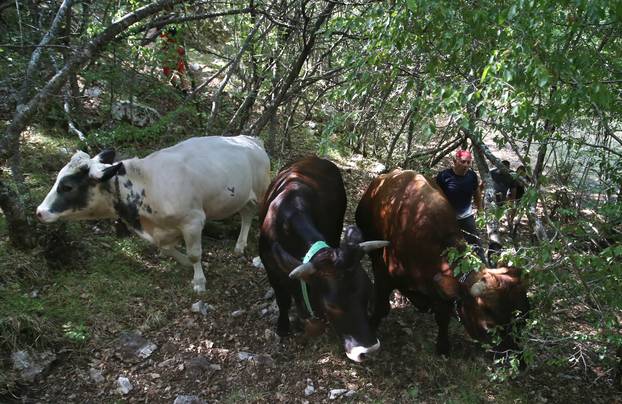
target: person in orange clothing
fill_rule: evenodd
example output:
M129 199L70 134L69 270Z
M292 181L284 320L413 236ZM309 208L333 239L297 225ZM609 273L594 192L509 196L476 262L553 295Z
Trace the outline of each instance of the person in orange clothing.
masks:
M190 82L186 73L187 70L185 56L185 48L177 43L177 31L175 27L171 27L160 33L160 37L162 41L162 50L163 54L162 65L162 70L164 75L173 86L180 88L185 92L189 91L191 89Z

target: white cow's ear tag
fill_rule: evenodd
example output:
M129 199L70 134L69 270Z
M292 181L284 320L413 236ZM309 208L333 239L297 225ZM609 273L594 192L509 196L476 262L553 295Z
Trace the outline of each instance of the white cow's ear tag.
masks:
M316 318L306 319L304 323L305 331L305 335L311 337L316 337L324 333L326 327L325 322L320 319Z

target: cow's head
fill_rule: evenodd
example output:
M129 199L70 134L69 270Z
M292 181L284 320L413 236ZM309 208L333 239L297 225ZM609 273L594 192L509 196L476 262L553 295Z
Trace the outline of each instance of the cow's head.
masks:
M371 353L379 349L380 344L369 324L369 319L367 310L372 286L369 278L360 265L360 261L366 252L387 246L388 241L374 241L362 242L362 234L356 226L351 226L346 231L345 237L339 248L325 248L316 253L310 261L294 269L290 274L290 278L305 279L319 295L320 307L315 308L327 318L343 342L346 354L350 359L356 362L361 362Z
M62 168L58 175L54 185L42 203L37 207L36 214L38 219L44 222L54 222L60 218L77 219L91 219L112 217L112 206L104 197L99 187L113 176L123 167L123 163L112 164L115 156L114 150L109 149L103 151L91 159L87 153L79 151L74 154L69 163Z
M470 336L481 341L490 342L494 331L498 331L501 341L495 349L499 351L520 350L516 339L524 325L530 308L525 285L521 280L519 268L504 267L503 268L487 269L471 273L464 282L457 287L458 315Z

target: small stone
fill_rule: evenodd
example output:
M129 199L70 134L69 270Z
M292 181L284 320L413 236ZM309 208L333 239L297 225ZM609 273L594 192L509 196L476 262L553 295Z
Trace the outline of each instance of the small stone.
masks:
M222 369L221 365L217 364L210 364L209 367L211 370L220 371Z
M209 309L209 305L206 304L202 301L198 301L193 304L192 303L191 310L192 312L196 312L202 314L203 316L207 316Z
M238 353L238 359L241 361L252 360L253 356L251 353L241 351L241 352Z
M157 349L157 345L153 343L150 342L138 349L137 354L139 357L144 359L148 357Z
M264 296L263 300L269 300L273 298L274 296L274 291L271 287L270 289L268 289Z
M130 332L121 332L121 333L117 341L118 345L116 349L116 355L126 362L135 362L148 357L157 349L157 345L145 339L139 332L132 331Z
M315 393L315 389L313 385L307 385L305 389L304 388L304 393L305 397L307 397Z
M175 399L173 403L174 404L205 404L206 402L202 399L197 396L191 395L178 395Z
M130 382L128 378L121 376L117 379L117 384L118 386L117 391L124 395L126 395L133 389L133 385Z
M13 362L13 368L20 371L22 379L28 382L32 382L50 366L52 362L56 359L56 355L50 351L46 351L41 353L29 353L25 351L19 351L12 353L11 357Z
M329 398L330 400L334 400L348 392L348 390L346 389L331 389L329 393Z
M96 383L99 384L105 381L105 379L103 376L102 372L99 370L94 368L90 368L89 371L90 378Z
M238 310L237 310L231 313L231 316L234 317L238 317L245 313L245 310L241 309L240 309Z
M260 269L264 269L264 266L262 262L260 257L258 256L256 257L254 257L252 261L252 265L256 268Z

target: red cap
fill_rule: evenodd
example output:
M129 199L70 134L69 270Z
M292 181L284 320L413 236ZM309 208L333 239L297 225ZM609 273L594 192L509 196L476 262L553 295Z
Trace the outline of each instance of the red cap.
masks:
M472 153L466 150L458 150L455 155L457 159L464 159L468 158L471 159L472 157Z

